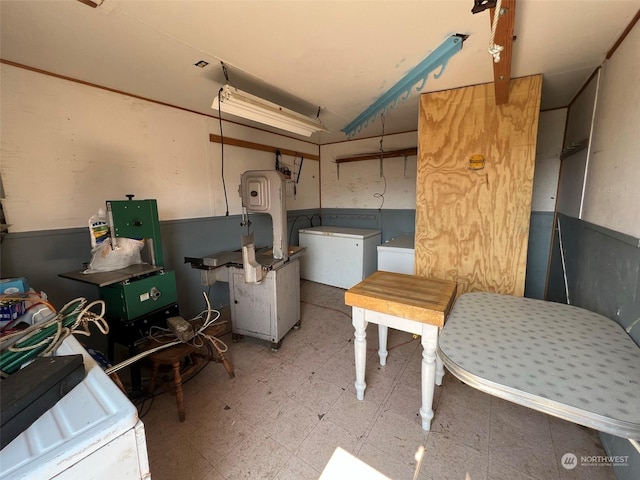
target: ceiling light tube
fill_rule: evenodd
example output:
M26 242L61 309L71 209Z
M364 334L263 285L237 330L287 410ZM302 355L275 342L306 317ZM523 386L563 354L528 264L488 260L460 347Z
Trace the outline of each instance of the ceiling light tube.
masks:
M314 132L328 132L322 123L306 116L232 87L227 84L221 90L212 105L212 109L218 109L222 112L233 115L290 132L310 137Z

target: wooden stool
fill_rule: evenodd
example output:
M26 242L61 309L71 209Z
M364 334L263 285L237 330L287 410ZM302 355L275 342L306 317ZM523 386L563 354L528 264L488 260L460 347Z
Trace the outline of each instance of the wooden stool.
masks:
M190 344L185 343L172 346L151 354L147 357L152 361L152 371L148 389L149 394L153 394L155 387L155 381L160 365L171 365L174 377L173 381L174 385L179 419L180 423L185 420L184 399L182 384L182 376L180 370L181 363L185 358L190 357L194 368L198 365L198 358L205 358L206 361L214 361L222 363L231 378L235 376L232 366L224 354L215 344L213 345L217 352L217 358L213 356L205 356L197 352L200 349ZM207 335L216 337L225 331L225 324L213 324L203 332ZM158 345L148 342L143 348L150 349ZM204 342L209 341L201 337Z

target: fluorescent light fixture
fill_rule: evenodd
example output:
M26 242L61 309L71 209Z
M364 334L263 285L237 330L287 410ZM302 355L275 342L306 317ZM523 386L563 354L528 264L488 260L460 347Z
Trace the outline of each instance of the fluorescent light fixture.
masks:
M346 126L342 130L349 138L376 118L378 114L384 114L388 108L393 109L401 98L404 102L409 96L414 85L420 83L416 88L417 92L423 88L430 73L440 66L440 71L433 76L437 79L442 75L450 58L462 49L463 42L469 35L456 34L450 36L392 87Z
M328 132L321 122L278 105L232 87L227 84L221 90L218 97L214 98L212 109L218 109L222 112L260 123L290 132L310 137L314 132Z

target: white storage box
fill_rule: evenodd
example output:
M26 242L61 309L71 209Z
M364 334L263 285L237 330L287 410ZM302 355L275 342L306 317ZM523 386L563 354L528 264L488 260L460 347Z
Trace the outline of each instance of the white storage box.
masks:
M75 387L29 427L0 451L1 479L54 479L58 480L93 479L150 479L150 474L144 429L136 408L105 373L72 335L64 341L57 351L58 355L83 354L86 378Z
M414 234L398 236L377 247L378 253L378 270L414 275L415 263Z
M372 229L362 229L332 226L322 226L299 230L299 245L307 248L305 255L301 259L301 278L346 289L350 288L377 270L377 256L376 247L381 243L381 231Z

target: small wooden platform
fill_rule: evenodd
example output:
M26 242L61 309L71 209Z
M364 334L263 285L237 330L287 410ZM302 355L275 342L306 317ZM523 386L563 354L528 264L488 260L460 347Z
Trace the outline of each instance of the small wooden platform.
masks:
M377 271L350 289L345 292L345 303L353 307L358 307L403 318L431 324L442 327L455 298L457 284L452 281L433 279L411 275L382 271Z

